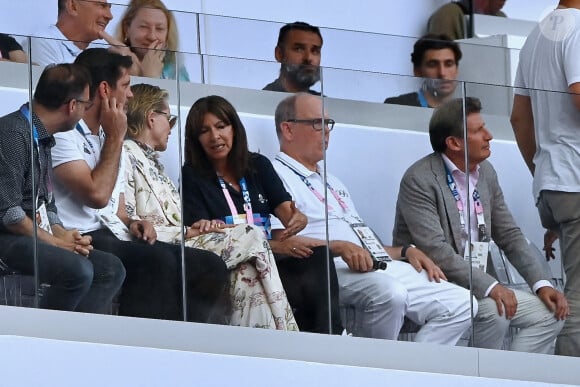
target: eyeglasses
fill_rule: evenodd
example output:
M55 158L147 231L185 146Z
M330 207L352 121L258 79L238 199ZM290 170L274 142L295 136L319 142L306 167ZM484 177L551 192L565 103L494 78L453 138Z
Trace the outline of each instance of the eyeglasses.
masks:
M158 110L154 110L153 112L159 114L164 115L167 119L171 128L173 128L175 125L177 121L177 116L163 111Z
M74 98L70 100L74 100L77 101L77 102L85 105L85 110L89 110L93 105L95 103L91 100L85 100L78 98Z
M311 124L314 130L319 131L321 131L323 127L323 121L328 131L332 131L335 124L335 120L331 119L327 119L317 118L315 119L289 119L285 121L289 122L298 123Z

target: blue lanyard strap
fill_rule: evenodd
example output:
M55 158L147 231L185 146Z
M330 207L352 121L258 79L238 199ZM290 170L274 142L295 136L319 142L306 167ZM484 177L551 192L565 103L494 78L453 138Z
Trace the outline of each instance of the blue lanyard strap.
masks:
M491 240L487 234L487 232L484 217L484 213L480 195L477 189L475 188L472 195L478 226L478 233L479 241L485 242ZM447 183L456 203L459 212L461 225L465 227L464 207L455 182L453 177L446 164L444 163L446 173Z
M30 111L27 105L25 104L21 106L20 110L22 114L23 114L28 121L28 122L32 124L34 142L38 148L38 145L39 135L36 127L32 121Z
M250 195L247 186L245 177L242 177L239 183L242 191L242 195L244 200L244 207L245 211L252 211L252 207Z
M39 137L38 131L31 117L31 114L28 106L25 104L21 106L20 111L32 126L34 143L37 149L38 155L38 162L41 169L42 166L40 154ZM47 197L46 199L50 202L52 199L52 184L50 176L49 166L47 164L44 177L45 181L45 185L47 192ZM40 188L38 188L37 197L37 201L40 194Z
M76 129L83 137L86 143L88 143L89 146L93 155L97 155L97 153L92 142L88 140L87 136L84 130L80 124L81 123L77 123L76 128Z
M426 99L422 89L419 89L418 93L417 91L419 102L421 107L429 107L428 103Z

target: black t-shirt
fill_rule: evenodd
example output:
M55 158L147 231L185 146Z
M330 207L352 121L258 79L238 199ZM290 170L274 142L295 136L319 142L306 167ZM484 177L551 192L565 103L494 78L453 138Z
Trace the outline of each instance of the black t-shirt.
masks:
M3 59L10 59L9 54L11 51L22 50L22 46L12 37L8 35L0 33L0 51Z
M418 92L411 92L413 93L403 94L396 97L390 97L385 99L384 103L389 104L393 104L411 106L415 106L420 107L421 105L419 98Z
M266 85L262 90L272 91L281 92L288 92L283 86L280 80L280 78L277 78L276 80ZM322 94L321 93L311 89L308 89L307 92L313 95L319 96Z
M183 200L184 220L185 224L191 224L200 219L223 219L231 214L230 210L216 174L211 180L193 169L187 162L182 168L183 190ZM256 153L250 153L250 170L245 177L252 205L252 213L266 217L273 213L275 208L282 203L291 200L291 196L285 189L281 180L275 171L270 161L265 157ZM242 194L231 187L227 186L230 195L239 214L244 214L244 200Z

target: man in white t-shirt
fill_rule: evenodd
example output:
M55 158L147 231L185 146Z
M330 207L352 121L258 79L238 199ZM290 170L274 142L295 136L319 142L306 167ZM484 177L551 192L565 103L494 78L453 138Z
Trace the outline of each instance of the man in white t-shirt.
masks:
M561 0L557 9L545 17L529 36L520 53L520 59L515 82L516 87L511 120L517 142L523 157L533 176L533 192L543 226L558 233L566 276L565 291L570 307L570 314L557 340L556 354L580 357L580 135L580 0ZM545 246L548 254L551 250L551 242Z
M415 337L415 341L454 345L471 324L470 299L469 291L446 281L443 273L431 260L413 245L394 247L383 247L379 241L370 242L365 250L354 229L359 231L362 239L372 238L373 232L364 226L347 189L337 178L329 174L326 190L317 164L323 159L323 149L327 144L334 121L326 121L326 137L323 137L321 98L305 93L299 93L283 100L276 109L276 125L281 151L273 164L297 206L308 218L308 226L296 236L286 240L292 256L296 258L309 259L311 248L325 243L326 228L324 193L327 189L328 209L329 249L334 256L340 292L340 302L355 309L356 320L353 333L358 336L388 339L397 339L405 317L422 326ZM370 250L375 250L376 256L387 253L393 260L387 263L386 270L374 270ZM281 225L273 221L273 238L277 237ZM477 303L473 301L474 313L477 313Z
M58 16L57 23L35 33L36 38L32 38L31 45L31 60L42 66L54 63L73 63L78 54L88 47L90 43L101 38L101 34L112 19L111 4L106 0L93 1L83 0L58 0ZM28 46L28 40L24 45L24 51L27 52Z

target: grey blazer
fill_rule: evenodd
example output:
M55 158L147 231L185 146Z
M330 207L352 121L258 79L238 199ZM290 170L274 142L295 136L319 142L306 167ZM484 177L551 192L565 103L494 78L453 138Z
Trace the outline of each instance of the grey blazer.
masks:
M449 280L469 289L469 263L463 260L463 251L461 251L461 234L462 228L456 204L447 184L444 163L440 153L433 153L416 162L407 170L402 179L398 196L392 244L396 246L413 243L433 259L441 268ZM477 188L481 197L487 229L492 238L531 287L539 280L549 280L507 207L493 167L487 160L480 164ZM481 270L473 269L473 293L478 298L483 298L486 291L495 279Z

